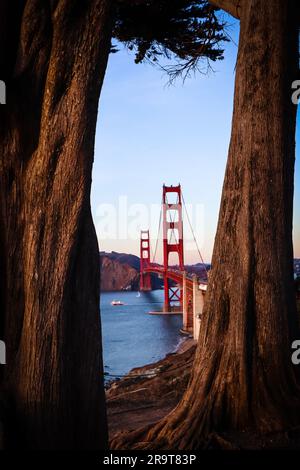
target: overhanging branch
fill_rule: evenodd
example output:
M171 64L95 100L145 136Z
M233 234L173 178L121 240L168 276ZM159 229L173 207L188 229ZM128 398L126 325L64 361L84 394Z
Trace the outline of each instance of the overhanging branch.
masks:
M240 18L240 12L241 4L243 0L208 0L209 2L210 3L219 8L222 9L233 16L234 17L238 19Z

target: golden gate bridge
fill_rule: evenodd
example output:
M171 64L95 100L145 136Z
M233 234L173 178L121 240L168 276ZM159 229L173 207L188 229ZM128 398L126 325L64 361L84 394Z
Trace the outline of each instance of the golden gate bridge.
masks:
M183 330L187 332L193 333L194 338L197 339L199 330L205 295L207 287L207 272L187 211L180 184L176 186L169 186L163 185L163 189L162 200L158 232L154 254L151 261L151 253L150 230L141 230L140 245L140 291L151 291L151 273L157 274L163 279L164 287L164 305L163 312L155 312L164 314L177 313L182 313L183 317ZM195 274L190 274L186 269L184 263L183 213L183 205L185 210L202 265L206 274L206 278L202 279ZM163 263L162 265L155 262L157 252L159 235L162 224L163 234ZM170 264L170 255L174 252L178 259L176 265ZM176 202L169 202L169 194L176 195Z

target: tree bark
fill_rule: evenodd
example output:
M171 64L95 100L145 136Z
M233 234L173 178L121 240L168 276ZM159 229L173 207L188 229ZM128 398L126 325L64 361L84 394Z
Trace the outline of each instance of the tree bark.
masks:
M7 352L7 362L1 386L6 399L6 414L4 418L5 444L7 448L56 449L100 449L106 447L107 439L99 309L99 251L90 208L90 191L98 101L109 53L111 33L109 0L25 0L16 2L2 1L1 29L2 33L0 70L7 87L7 104L0 107L1 139L0 185L1 269L2 276L0 301ZM5 53L8 43L10 54Z
M240 18L240 11L242 7L242 2L243 2L248 0L208 0L211 4L221 9L222 9L234 17L238 19Z
M296 107L291 103L291 83L298 75L298 29L299 11L295 0L246 0L241 11L239 51L237 64L232 132L207 295L196 356L190 384L182 400L176 409L147 433L142 430L113 443L115 448L136 447L175 449L198 449L210 432L237 431L243 430L263 433L284 429L300 424L300 383L298 369L291 363L291 343L300 336L293 283L293 262L292 229Z

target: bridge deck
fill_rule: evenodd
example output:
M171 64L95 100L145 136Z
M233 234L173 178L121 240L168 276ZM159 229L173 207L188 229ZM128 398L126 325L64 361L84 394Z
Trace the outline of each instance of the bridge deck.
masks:
M172 280L176 282L182 286L183 282L183 280L184 272L173 270L170 269L166 270L162 267L157 265L152 265L150 264L149 266L144 268L143 272L146 273L154 273L162 275L167 275L167 278ZM189 277L187 273L186 274L186 285L187 289L192 290L193 290L193 279ZM207 285L207 281L198 280L199 284Z

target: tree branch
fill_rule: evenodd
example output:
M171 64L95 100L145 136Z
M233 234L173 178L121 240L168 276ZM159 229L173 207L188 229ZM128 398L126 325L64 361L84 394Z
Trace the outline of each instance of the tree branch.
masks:
M238 19L240 18L240 13L241 5L243 0L208 0L209 2L210 3L219 8L222 9L234 17Z

